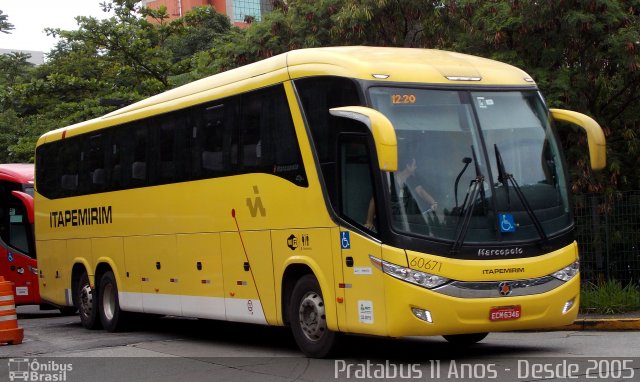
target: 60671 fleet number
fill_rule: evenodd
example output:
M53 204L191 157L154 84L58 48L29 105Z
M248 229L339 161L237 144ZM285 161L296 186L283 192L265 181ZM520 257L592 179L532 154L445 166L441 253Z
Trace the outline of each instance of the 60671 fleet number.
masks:
M415 269L420 269L428 271L441 271L442 267L442 262L434 260L427 260L423 258L419 257L413 257L410 261L410 266Z

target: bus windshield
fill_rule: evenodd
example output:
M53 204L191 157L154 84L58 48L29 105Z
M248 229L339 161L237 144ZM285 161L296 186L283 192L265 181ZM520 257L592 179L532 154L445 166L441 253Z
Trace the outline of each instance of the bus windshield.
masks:
M387 116L395 126L398 143L398 171L387 174L384 189L390 211L392 227L396 232L412 235L456 242L475 243L542 240L569 227L573 221L570 214L563 164L557 141L549 123L547 110L538 92L508 90L498 91L439 90L419 88L374 86L369 88L368 95L373 107Z

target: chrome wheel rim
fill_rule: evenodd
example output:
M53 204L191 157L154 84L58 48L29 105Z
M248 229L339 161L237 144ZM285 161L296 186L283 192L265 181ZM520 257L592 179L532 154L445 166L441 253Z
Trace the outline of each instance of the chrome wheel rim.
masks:
M91 316L93 308L93 292L89 284L82 285L80 292L80 312L83 317L87 318Z
M108 284L103 287L104 288L102 298L103 303L102 306L105 318L110 321L113 319L115 310L115 293L114 288L112 284Z
M327 329L325 310L325 306L321 296L315 292L307 292L301 300L299 310L299 320L302 331L307 339L311 341L319 341Z

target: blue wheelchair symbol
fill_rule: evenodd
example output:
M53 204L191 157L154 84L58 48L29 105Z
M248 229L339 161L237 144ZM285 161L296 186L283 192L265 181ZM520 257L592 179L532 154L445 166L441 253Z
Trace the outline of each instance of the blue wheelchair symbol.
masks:
M14 260L13 253L9 252L8 252L7 256L8 260L8 262L13 262Z
M500 214L499 212L498 216L499 220L500 230L502 232L515 232L516 230L516 226L513 215L511 214Z
M346 231L343 231L339 234L341 234L341 248L344 249L350 249L350 232Z

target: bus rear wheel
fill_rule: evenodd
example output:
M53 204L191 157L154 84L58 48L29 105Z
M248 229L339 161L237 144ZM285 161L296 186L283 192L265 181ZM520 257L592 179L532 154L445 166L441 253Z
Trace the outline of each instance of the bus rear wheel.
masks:
M474 333L470 334L446 335L442 336L450 343L457 345L473 345L487 337L488 333Z
M328 329L326 318L325 305L320 287L316 278L312 275L308 274L299 279L293 290L289 306L289 321L294 338L298 346L306 356L314 358L322 358L328 356L335 347L337 340L336 334Z
M91 330L100 328L100 321L98 318L98 295L96 289L91 287L87 273L83 272L78 281L76 288L76 301L81 322L84 327Z
M100 299L100 320L104 329L110 332L115 332L123 330L127 323L126 312L121 311L119 304L118 289L115 277L112 271L107 271L100 279L100 285L99 289Z

